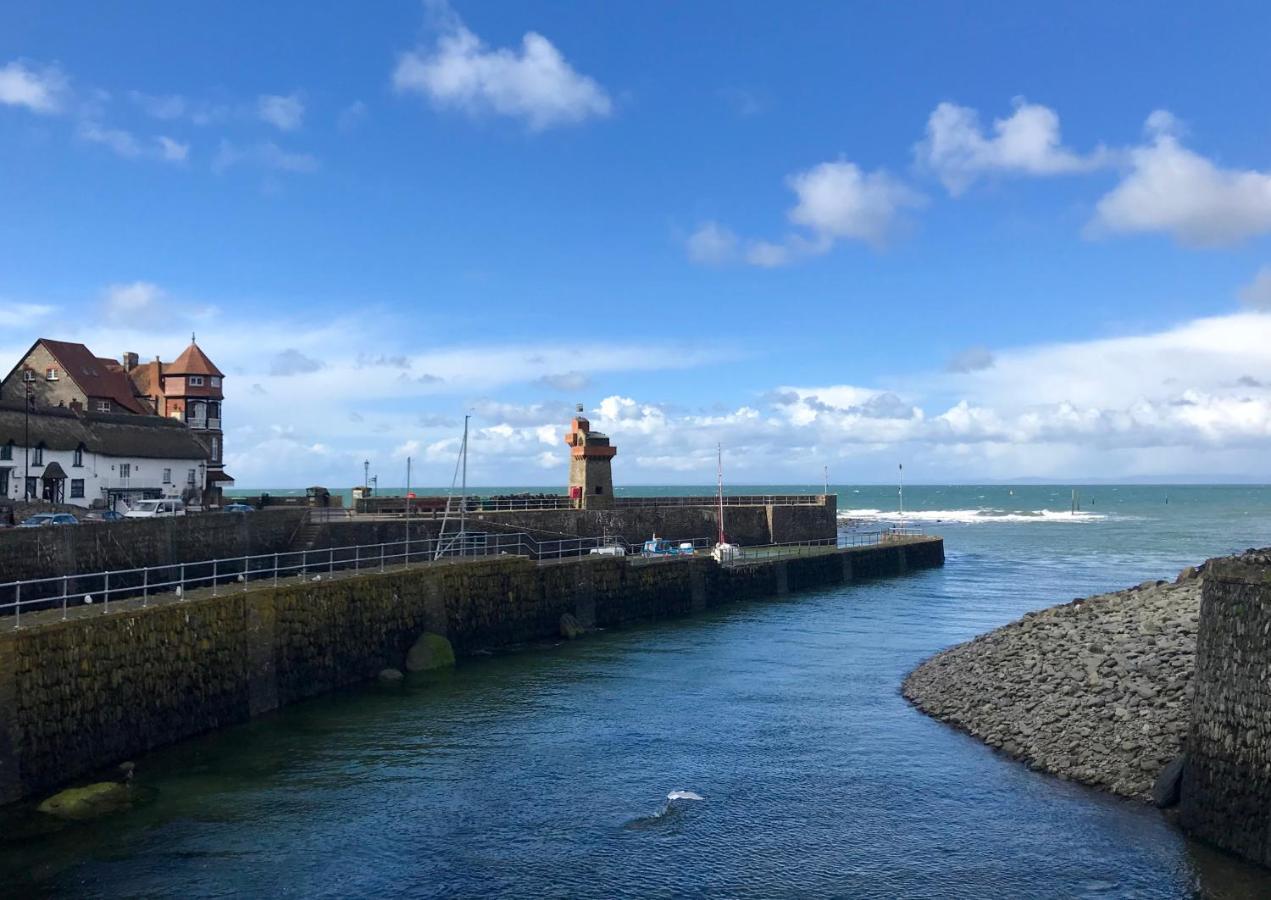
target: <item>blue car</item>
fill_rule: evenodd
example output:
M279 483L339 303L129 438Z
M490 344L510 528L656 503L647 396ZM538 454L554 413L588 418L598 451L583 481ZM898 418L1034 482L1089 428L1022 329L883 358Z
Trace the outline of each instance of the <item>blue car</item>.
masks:
M250 505L241 503L231 503L222 508L224 512L239 513L249 513L254 511Z
M101 510L97 511L91 511L84 516L84 521L93 522L110 522L123 521L125 518L124 514L114 510Z
M72 515L64 513L40 513L32 516L20 523L19 527L30 528L70 525L78 525L78 520Z

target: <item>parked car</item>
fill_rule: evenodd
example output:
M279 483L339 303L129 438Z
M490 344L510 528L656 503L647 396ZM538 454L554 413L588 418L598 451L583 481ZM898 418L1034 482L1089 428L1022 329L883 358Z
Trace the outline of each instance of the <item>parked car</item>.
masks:
M121 521L125 519L124 514L115 510L94 510L87 513L84 517L83 521L92 522L110 522Z
M32 528L37 527L46 527L78 524L76 517L66 513L40 513L31 516L20 523L20 527Z
M232 503L223 507L223 512L238 513L249 513L254 511L250 505L242 503Z
M151 518L185 516L186 512L183 502L179 500L141 500L131 507L125 515L125 518Z

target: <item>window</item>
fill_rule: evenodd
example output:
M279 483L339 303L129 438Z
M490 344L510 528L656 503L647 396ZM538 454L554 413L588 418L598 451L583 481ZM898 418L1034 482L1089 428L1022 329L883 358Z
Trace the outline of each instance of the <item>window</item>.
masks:
M39 479L35 476L31 476L26 478L26 498L38 498L39 496L37 484Z
M221 377L217 376L209 376L209 385L212 387L221 387Z
M30 451L30 464L36 466L42 466L44 463L44 444L42 443Z
M0 460L12 460L13 458L14 442L11 440L0 447Z
M0 468L0 497L8 497L9 489L10 469L6 468Z
M164 468L162 476L162 483L166 485L171 484L171 475L172 471L171 468Z
M82 467L83 463L83 445L79 445L75 450L73 456L73 467Z
M594 489L594 494L603 494L603 489L601 485L596 485Z
M35 373L29 369L25 369L23 373L23 382L34 382L36 379Z
M98 400L96 403L96 408L98 412L105 413L111 412L111 402L108 400Z
M55 367L51 367L46 370L46 380L52 382L58 380L58 371Z
M220 449L219 438L213 436L211 439L211 460L215 462L220 460Z
M84 497L84 487L85 483L84 479L72 479L70 483L70 496L72 499Z
M130 478L131 472L131 463L121 463L119 466L119 475L121 479L125 479Z
M188 377L188 386L201 386L204 384L204 380L202 376L192 375Z

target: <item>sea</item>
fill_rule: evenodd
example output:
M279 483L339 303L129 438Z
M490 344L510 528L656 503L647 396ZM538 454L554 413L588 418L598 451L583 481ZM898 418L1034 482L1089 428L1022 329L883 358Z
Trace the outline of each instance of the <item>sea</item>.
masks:
M1028 769L909 706L898 692L903 675L930 655L1038 608L1163 577L1206 558L1271 544L1271 486L1020 485L912 487L835 486L843 529L868 530L902 522L945 537L948 564L939 570L726 606L694 617L596 634L575 642L547 642L464 660L453 672L409 679L403 690L370 685L307 701L264 718L137 757L135 808L94 822L54 827L26 811L9 809L0 823L0 894L29 897L966 898L1177 897L1262 898L1271 896L1271 875L1185 837L1161 812ZM736 488L737 493L819 492L819 488L773 485ZM630 489L628 493L710 493L704 487Z

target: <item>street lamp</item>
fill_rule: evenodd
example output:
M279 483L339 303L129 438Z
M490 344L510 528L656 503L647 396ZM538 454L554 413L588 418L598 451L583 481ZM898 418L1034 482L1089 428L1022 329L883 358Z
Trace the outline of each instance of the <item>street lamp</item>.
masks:
M25 401L24 406L24 483L23 490L24 502L29 503L31 498L30 489L29 466L30 447L29 430L29 417L33 402L33 388L34 374L29 370L25 370L24 375Z

